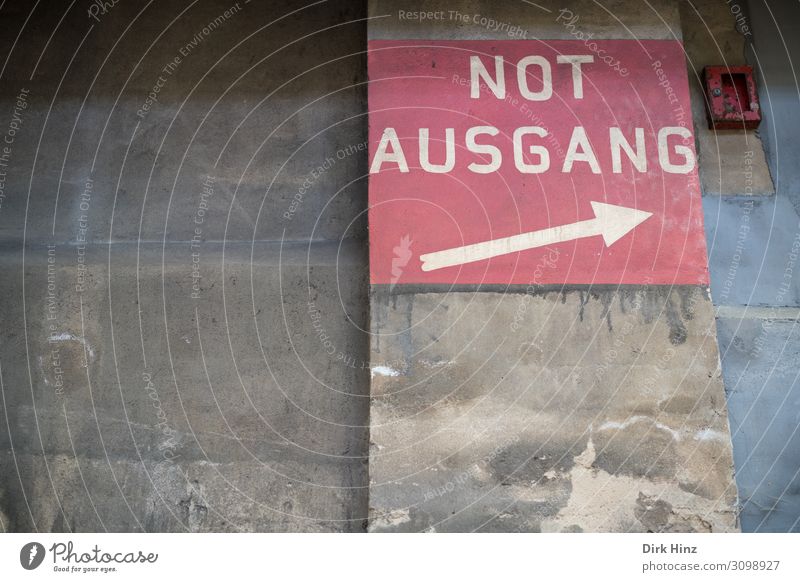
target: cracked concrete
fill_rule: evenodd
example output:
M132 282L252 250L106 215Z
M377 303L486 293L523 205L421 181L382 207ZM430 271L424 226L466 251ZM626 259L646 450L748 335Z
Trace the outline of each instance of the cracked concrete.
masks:
M415 293L373 291L373 363L403 362L403 372L396 376L374 376L371 414L370 499L373 531L468 531L666 531L697 530L730 531L736 530L736 498L727 415L718 362L712 305L706 291L694 287L678 288L641 287L620 289L523 291ZM641 511L640 494L673 508L667 513ZM401 508L409 518L396 523L386 517ZM449 361L453 365L431 369L420 361ZM513 327L520 305L525 305L523 325ZM681 329L681 342L674 342L675 329Z

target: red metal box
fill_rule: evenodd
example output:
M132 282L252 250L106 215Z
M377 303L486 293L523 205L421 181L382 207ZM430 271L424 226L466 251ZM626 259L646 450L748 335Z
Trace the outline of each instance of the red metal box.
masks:
M761 122L761 112L757 90L752 66L707 66L704 71L704 79L709 127L711 129L756 129Z

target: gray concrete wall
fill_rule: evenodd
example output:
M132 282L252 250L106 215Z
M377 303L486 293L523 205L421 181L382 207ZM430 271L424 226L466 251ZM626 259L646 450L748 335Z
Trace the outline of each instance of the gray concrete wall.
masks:
M13 140L0 154L0 502L0 531L364 531L367 514L367 432L370 365L410 365L407 377L375 377L371 456L374 529L623 530L733 529L733 488L724 484L729 467L722 402L710 306L704 293L689 289L620 292L612 289L487 293L484 307L470 303L472 292L375 293L372 299L381 341L367 340L366 174L366 6L359 2L255 4L204 0L191 6L169 0L150 4L122 2L92 19L88 4L5 2L0 10L0 53L9 58L0 72L0 134ZM747 59L758 67L766 120L757 133L707 132L697 78L690 75L704 189L704 199L714 299L745 531L785 531L798 528L796 388L796 324L800 298L796 275L784 278L798 230L797 87L789 62L797 62L795 3L753 0L745 22L752 31L734 30L729 2L567 2L599 38L684 38L690 70ZM399 20L395 1L371 0L372 38L495 38L484 25ZM570 38L552 15L522 1L467 0L444 7L520 26L530 38ZM435 350L407 331L408 323L444 310L479 314L495 331L490 342L482 329L454 329ZM564 335L507 328L522 308L528 321L546 320L552 312L570 323ZM512 359L497 363L510 377L476 369L498 345L516 346ZM557 343L586 345L584 357L544 356ZM426 472L409 471L419 460L419 428L436 432L422 455ZM420 424L397 432L403 418L421 410ZM473 421L482 437L452 444L469 433L463 421ZM656 399L629 390L627 371ZM431 9L440 3L402 2L404 10ZM503 416L504 431L493 433L486 417ZM543 0L536 4L557 12L565 4ZM601 490L595 507L582 501ZM589 405L603 399L610 405L597 411Z
M797 323L800 312L800 285L797 263L800 246L800 218L797 213L800 188L797 164L798 107L800 100L795 73L800 54L797 33L800 11L796 2L753 0L742 22L750 29L747 58L757 71L764 118L759 129L778 194L768 198L749 198L744 191L723 200L706 198L704 205L710 252L713 300L718 307L718 323L723 372L729 404L737 480L741 501L741 521L743 531L800 531L800 432L797 421L798 384Z
M739 17L747 9L743 2L721 2L717 0L686 0L679 2L684 44L687 56L697 148L700 161L700 175L704 195L769 195L775 192L772 177L765 156L759 131L708 129L706 117L706 106L702 78L703 68L710 65L732 66L745 64L745 49L753 31L743 29L737 23L748 24Z
M727 418L719 371L713 315L707 296L698 288L641 287L537 290L509 289L492 292L405 292L399 287L392 293L374 289L372 299L374 364L397 373L375 373L371 417L371 531L732 531L737 528Z
M758 132L763 136L768 159L779 193L791 199L796 209L800 209L800 168L796 162L796 137L800 131L800 116L796 115L800 97L797 75L797 56L800 52L800 22L796 3L784 0L765 2L761 0L750 0L748 14L753 30L752 42L748 47L747 59L758 71L765 118Z
M603 287L599 286L449 288L445 286L373 286L371 296L372 360L373 364L370 465L370 531L737 531L737 500L725 399L720 372L713 307L707 289L694 286ZM448 18L422 22L405 20L399 10L457 10L521 28L531 38L572 38L571 32L555 19L564 8L578 16L581 28L599 38L680 38L683 28L678 3L664 1L644 5L621 2L604 7L594 2L539 2L535 4L480 2L444 3L373 0L370 5L369 39L433 38L437 39L510 38L506 34ZM710 158L701 151L701 163Z
M6 1L0 11L2 54L10 56L0 78L0 133L16 132L4 176L0 219L1 313L0 529L7 531L363 531L366 514L366 425L368 387L366 327L365 156L359 146L365 139L365 7L358 2L271 2L267 4L206 0L198 2L119 3L94 19L87 14L88 2L39 4Z

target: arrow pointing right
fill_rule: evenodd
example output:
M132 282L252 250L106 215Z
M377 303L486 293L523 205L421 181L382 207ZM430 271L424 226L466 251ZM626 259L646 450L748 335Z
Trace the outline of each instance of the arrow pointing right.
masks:
M546 229L435 252L420 256L423 271L430 271L488 259L498 256L582 238L601 235L606 245L610 246L650 217L652 213L621 206L591 201L595 218Z

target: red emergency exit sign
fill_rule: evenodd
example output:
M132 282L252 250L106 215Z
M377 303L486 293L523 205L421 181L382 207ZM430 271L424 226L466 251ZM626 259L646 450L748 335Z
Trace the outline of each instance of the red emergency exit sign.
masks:
M369 43L370 203L369 215L371 280L376 284L707 284L707 259L684 52L678 41L414 41L373 41Z

